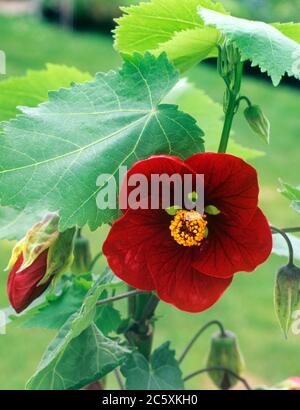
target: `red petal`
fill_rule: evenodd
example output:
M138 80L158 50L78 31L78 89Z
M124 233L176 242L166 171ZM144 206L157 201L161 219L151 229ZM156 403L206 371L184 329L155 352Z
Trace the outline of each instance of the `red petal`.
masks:
M41 295L49 285L51 281L51 278L45 285L37 286L45 274L47 266L47 260L48 250L46 250L34 261L32 265L22 271L18 272L23 262L23 256L21 253L9 275L7 287L8 296L11 304L18 313L22 311L29 306L31 302Z
M165 302L172 304L181 310L194 313L203 311L214 305L231 283L232 278L224 279L215 278L204 275L192 268L192 254L191 250L178 245L172 240L161 243L157 242L155 247L152 247L147 256L148 266L154 280L158 296Z
M182 176L186 174L194 174L191 168L186 165L180 158L172 156L160 155L156 155L158 156L153 156L147 159L136 162L128 172L122 183L119 196L120 210L126 211L128 205L127 201L129 194L136 188L128 185L128 181L131 176L135 174L142 174L147 178L148 182L149 192L146 193L145 198L151 197L150 187L151 189L151 175L156 174L160 175L165 174L170 176L176 174Z
M103 245L103 252L107 259L109 266L116 275L131 286L139 289L151 291L155 288L151 275L147 267L146 260L146 256L152 243L154 237L158 236L163 240L164 235L169 234L167 213L160 211L129 210L124 216L115 221Z
M203 247L195 251L193 265L198 271L214 277L224 278L229 277L237 272L244 271L249 272L253 270L267 259L271 252L272 248L272 234L267 220L261 210L258 208L254 216L247 227L240 227L225 225L222 228L221 224L212 232L209 231L209 235Z
M228 154L216 153L200 153L192 156L186 160L186 164L192 168L198 174L204 174L204 192L206 205L213 205L217 207L231 224L246 224L252 219L257 207L259 190L256 170L251 166L239 158Z

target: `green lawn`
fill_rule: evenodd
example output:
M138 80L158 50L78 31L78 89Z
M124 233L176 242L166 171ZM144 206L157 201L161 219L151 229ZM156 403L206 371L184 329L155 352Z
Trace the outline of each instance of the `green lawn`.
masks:
M273 311L273 287L274 275L280 265L284 264L284 259L273 256L265 265L252 274L241 274L237 276L231 288L216 306L203 314L193 315L180 312L169 306L161 303L158 313L161 318L157 325L157 344L170 339L179 352L183 349L189 338L198 328L208 320L215 318L222 320L225 325L238 333L247 366L246 374L254 382L275 382L292 375L300 375L300 364L298 359L300 352L300 336L295 336L285 341L280 332ZM272 223L278 226L299 224L299 219L277 191L279 177L292 183L299 183L299 139L300 135L299 91L282 86L276 89L264 82L247 78L243 84L243 90L253 101L263 106L272 124L272 143L267 147L251 134L240 113L234 125L237 142L266 151L267 155L253 162L259 172L261 187L261 204ZM120 60L112 47L111 38L95 34L78 34L68 32L53 26L42 24L28 18L8 19L0 17L0 28L1 48L6 52L8 75L22 75L28 68L38 69L43 67L46 62L61 63L74 66L91 72L104 71L117 66ZM7 335L0 337L0 389L22 389L26 380L33 372L45 347L54 333L41 330L10 329ZM221 101L220 88L223 86L212 67L202 66L193 69L189 74L190 79L205 90L216 100ZM208 347L208 335L204 335L185 362L185 372L196 370L205 364ZM11 244L7 242L1 242L1 254L0 267L1 273L8 260ZM0 281L0 306L7 306L7 300L5 292L6 280L6 273L2 273ZM193 380L188 387L195 388L208 385L207 376ZM100 239L96 233L92 234L94 251L100 247Z

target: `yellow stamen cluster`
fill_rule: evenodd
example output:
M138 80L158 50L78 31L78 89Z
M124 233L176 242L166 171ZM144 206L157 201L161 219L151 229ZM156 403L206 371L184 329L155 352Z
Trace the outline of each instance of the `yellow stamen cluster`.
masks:
M206 228L207 222L204 215L194 210L186 211L188 210L178 210L175 215L170 225L171 235L178 244L185 246L199 246L204 238L206 237Z

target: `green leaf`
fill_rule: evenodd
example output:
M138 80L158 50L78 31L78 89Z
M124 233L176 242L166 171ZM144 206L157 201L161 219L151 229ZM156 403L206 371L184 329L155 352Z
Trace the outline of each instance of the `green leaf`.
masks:
M280 191L286 198L292 201L291 203L291 207L297 212L300 213L300 186L296 187L293 186L287 183L281 181L282 187L282 189Z
M205 27L201 18L197 13L197 7L200 5L210 9L225 13L225 9L221 3L216 3L211 0L163 0L153 0L147 3L143 2L138 5L129 7L123 7L124 16L116 20L118 24L115 34L115 46L122 54L132 54L135 52L141 52L150 51L155 54L159 54L163 51L167 52L168 56L180 70L185 70L201 60L216 54L216 45L219 39L219 34L217 30L213 28Z
M151 356L149 363L143 355L137 352L130 356L129 358L121 369L122 373L126 379L126 389L131 390L183 390L184 387L182 379L182 374L177 361L175 358L175 352L169 348L170 343L167 342L154 351Z
M0 81L0 121L11 119L17 115L18 111L17 107L22 105L30 107L34 107L48 99L48 90L56 90L62 87L69 87L72 82L83 82L91 79L90 74L84 73L73 67L70 67L58 65L48 64L46 69L38 71L29 70L25 76L21 77L12 77L5 81Z
M0 197L2 206L17 206L22 209L29 205L60 212L60 229L64 230L75 225L82 226L88 223L92 230L115 218L117 211L109 209L101 210L97 207L96 200L98 194L108 181L115 177L118 185L118 174L120 166L130 166L139 159L145 158L153 154L164 153L185 156L203 150L202 133L192 117L179 111L176 106L159 103L176 83L179 75L164 55L155 57L148 53L144 56L136 54L125 61L123 67L117 72L112 71L106 74L98 74L94 81L49 93L49 101L35 108L23 108L24 114L5 124L3 133L0 137ZM106 178L97 185L98 176L106 174Z
M121 316L119 311L113 307L113 303L106 303L108 304L98 306L96 310L95 323L100 330L101 330L104 335L108 335L112 332L117 330L118 327L121 323ZM106 298L108 295L106 291L104 291L102 297L102 298Z
M32 390L72 390L79 389L94 381L102 378L123 363L131 352L116 342L106 337L102 334L94 323L89 326L79 335L71 340L69 344L57 355L57 347L64 343L64 340L69 330L69 321L61 329L56 337L49 346L36 372L28 382L26 388Z
M16 320L21 321L21 327L28 328L32 328L39 327L37 328L59 329L69 318L72 315L80 309L91 283L81 278L74 278L71 282L69 281L64 285L59 295L53 293L46 295L46 302L29 310L23 315L19 316Z
M278 85L282 76L286 73L290 76L300 79L299 59L300 53L300 47L298 43L288 37L271 25L261 22L248 20L230 16L204 8L199 8L199 14L204 20L206 24L217 28L232 42L236 44L241 54L242 61L248 60L252 60L252 66L259 66L262 72L267 72L272 79L274 86Z
M274 27L280 31L286 36L300 44L300 23L296 23L290 22L288 23L276 23L272 24Z
M205 147L206 151L217 151L223 124L222 120L224 116L223 109L220 104L215 102L203 91L191 83L188 82L186 78L180 80L170 93L168 95L165 100L168 103L173 103L178 105L181 110L188 113L198 120L201 124L205 133ZM257 158L263 156L265 153L253 149L244 147L237 143L230 137L228 149L228 152L232 154L247 160Z
M96 316L97 308L96 304L105 287L110 284L108 280L114 278L107 270L95 283L88 292L80 309L68 319L58 333L55 339L51 342L38 367L36 372L29 381L27 385L27 389L77 389L84 386L90 382L100 378L104 376L115 368L119 366L129 353L128 349L105 337L99 330L94 322Z
M24 237L26 233L33 225L42 220L47 212L40 209L35 211L31 208L26 208L21 211L13 208L7 207L0 207L0 240L4 239L11 240L18 240Z

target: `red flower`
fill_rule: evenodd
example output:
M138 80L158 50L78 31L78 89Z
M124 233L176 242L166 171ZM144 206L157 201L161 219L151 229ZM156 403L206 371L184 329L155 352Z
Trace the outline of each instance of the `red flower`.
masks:
M11 304L18 314L25 309L34 300L42 294L49 285L51 281L51 279L45 284L38 286L38 284L46 274L48 249L38 256L38 258L29 267L21 271L18 271L23 263L23 253L20 254L9 275L7 287L8 296Z
M155 290L162 300L188 312L200 312L212 306L229 286L235 273L241 271L252 271L269 257L272 246L272 236L267 220L258 206L258 184L256 170L239 158L226 154L202 153L191 156L185 162L176 157L164 156L156 156L137 162L129 171L127 176L138 173L146 176L150 183L151 174L204 174L204 184L205 206L212 205L221 212L217 215L200 215L197 211L179 210L171 217L164 209L154 210L148 209L124 210L124 215L115 221L103 246L103 252L106 256L109 265L116 275L133 287L149 291ZM121 198L127 190L129 194L133 188L123 184L120 194Z

